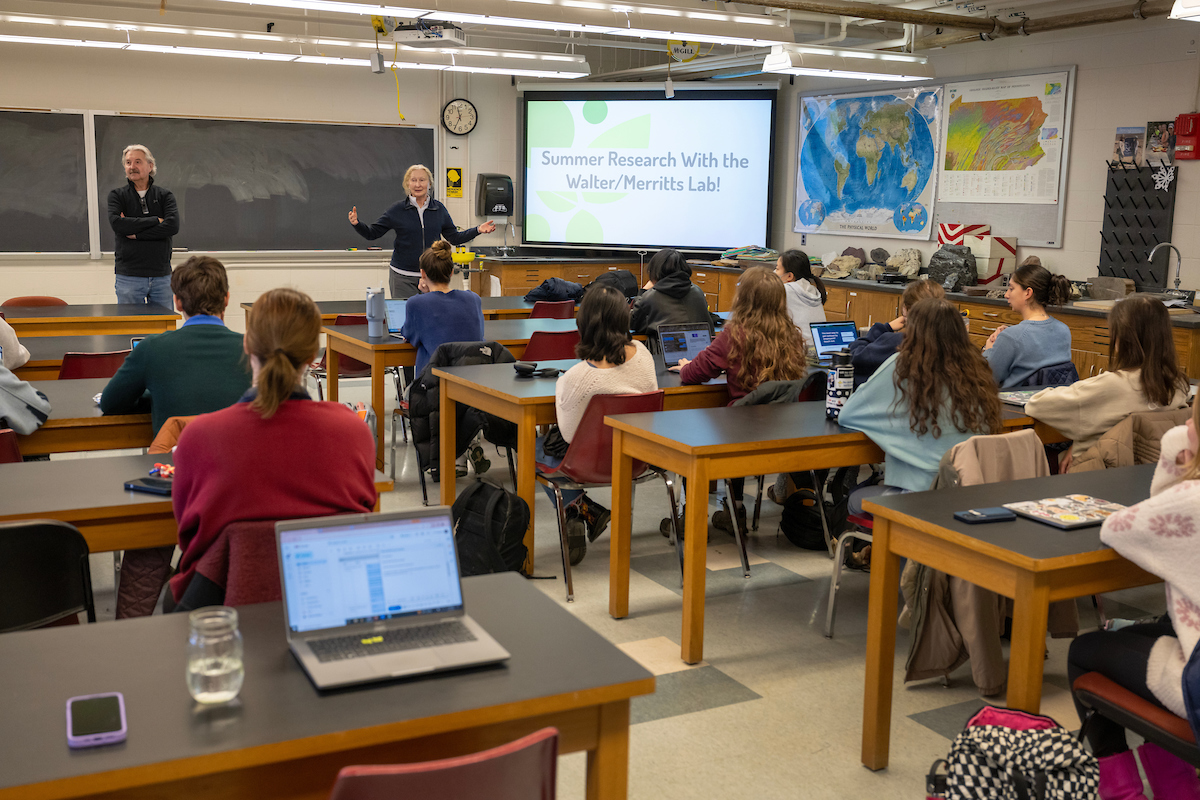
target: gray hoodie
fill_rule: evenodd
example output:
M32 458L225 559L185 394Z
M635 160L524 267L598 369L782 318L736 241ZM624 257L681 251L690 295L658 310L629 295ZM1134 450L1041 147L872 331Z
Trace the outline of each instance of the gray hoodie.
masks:
M823 322L827 319L822 305L820 291L811 283L805 279L801 279L785 284L785 288L788 311L795 325L800 328L807 343L811 344L811 331L809 324L813 322Z

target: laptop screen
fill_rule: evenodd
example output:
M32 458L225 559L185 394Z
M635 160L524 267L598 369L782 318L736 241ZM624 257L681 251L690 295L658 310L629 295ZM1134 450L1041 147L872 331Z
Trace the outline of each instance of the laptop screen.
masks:
M385 310L388 329L390 333L399 333L404 323L406 310L406 299L387 299L385 302Z
M812 334L812 340L816 350L818 359L823 360L830 359L833 354L846 348L858 339L858 331L856 325L853 321L837 322L809 323Z
M690 323L686 324L660 324L658 331L665 367L675 366L681 358L692 360L711 343L710 327L705 323Z
M462 596L450 514L446 513L424 517L372 521L307 529L286 530L279 532L283 587L289 624L296 633L462 608Z

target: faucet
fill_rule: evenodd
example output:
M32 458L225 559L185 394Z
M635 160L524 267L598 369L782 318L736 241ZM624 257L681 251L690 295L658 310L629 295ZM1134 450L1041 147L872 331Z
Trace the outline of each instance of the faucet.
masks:
M510 250L516 247L511 248L507 245L507 241L510 228L511 229L514 240L516 239L515 226L510 220L503 226L504 236L504 244L497 249L501 252L501 257L507 257Z
M1182 257L1180 252L1176 246L1169 242L1163 242L1156 245L1150 250L1147 261L1151 264L1157 251L1163 247L1167 247L1175 252L1177 259L1177 270L1174 282L1174 290L1166 292L1166 294L1179 297L1186 296L1180 291L1181 277L1181 265ZM1168 274L1169 272L1169 255L1168 257Z

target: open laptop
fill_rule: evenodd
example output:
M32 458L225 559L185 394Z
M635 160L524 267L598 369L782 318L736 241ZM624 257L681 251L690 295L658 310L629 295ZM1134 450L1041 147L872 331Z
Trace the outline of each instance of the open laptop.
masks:
M386 319L389 335L398 338L403 338L400 332L405 321L406 311L406 299L385 299L385 311Z
M676 365L681 358L692 360L711 343L711 330L708 323L682 323L680 324L661 324L658 329L659 346L655 354L660 372Z
M858 339L858 330L856 324L852 321L839 321L837 322L818 322L810 323L811 335L811 340L816 351L818 361L821 366L831 366L833 354L847 348L851 344Z
M499 662L510 654L465 613L450 508L441 506L402 512L345 515L275 523L287 636L290 649L318 688L325 689L417 674Z

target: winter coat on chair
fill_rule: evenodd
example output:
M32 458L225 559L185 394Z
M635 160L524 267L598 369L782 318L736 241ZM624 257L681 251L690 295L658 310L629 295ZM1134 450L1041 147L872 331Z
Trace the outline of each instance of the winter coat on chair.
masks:
M440 379L432 373L434 369L443 367L505 363L515 363L516 359L502 344L490 341L476 342L455 342L442 344L434 352L425 368L411 386L409 398L409 422L421 469L436 469L440 468ZM476 434L483 430L487 440L501 446L516 447L516 425L460 403L457 407L457 423L455 453L460 456L465 451Z

